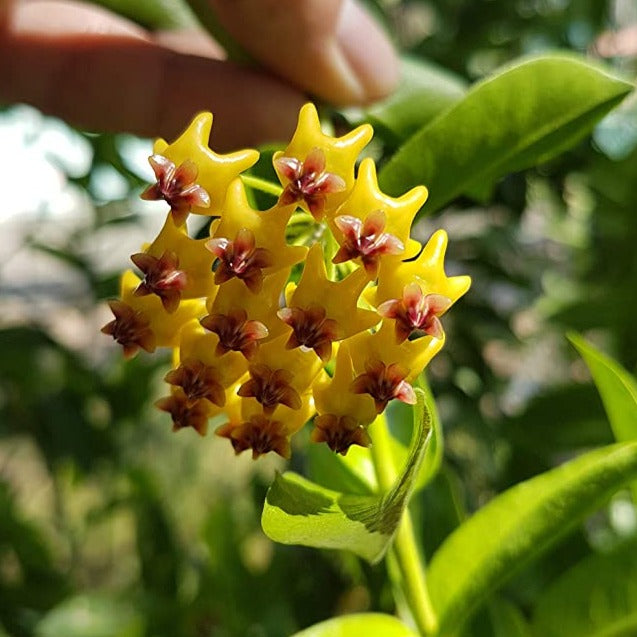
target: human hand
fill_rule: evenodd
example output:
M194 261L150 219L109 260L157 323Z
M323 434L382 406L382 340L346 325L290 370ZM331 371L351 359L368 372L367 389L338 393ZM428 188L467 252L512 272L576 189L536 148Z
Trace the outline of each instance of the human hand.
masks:
M81 127L96 130L126 131L145 136L174 137L189 118L198 110L212 110L217 118L213 130L215 148L222 150L288 138L294 128L299 106L307 100L306 93L335 104L365 103L386 95L398 81L397 58L386 36L355 0L208 0L223 27L263 67L244 66L225 60L224 50L203 31L150 32L100 7L73 0L0 0L0 102L26 102Z

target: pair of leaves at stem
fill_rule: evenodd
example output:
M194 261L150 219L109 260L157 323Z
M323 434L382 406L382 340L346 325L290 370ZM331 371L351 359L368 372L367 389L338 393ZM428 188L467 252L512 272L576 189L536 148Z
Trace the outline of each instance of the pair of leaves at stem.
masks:
M436 635L455 634L474 609L518 570L553 544L620 488L637 479L637 383L625 370L577 336L570 337L590 367L619 443L596 449L554 469L515 486L495 498L454 531L437 550L428 568L427 581L437 624ZM293 474L279 476L269 492L263 515L264 530L275 540L331 548L349 548L372 562L380 558L390 542L410 493L415 487L420 467L434 461L432 456L426 457L427 443L431 444L437 428L423 391L419 389L411 449L404 469L395 487L386 495L348 495L322 487ZM626 616L626 607L637 614L636 594L602 616L619 615L617 622L633 622L631 628L637 627L637 616ZM589 577L577 603L571 604L575 610L582 609L581 598L594 588L594 577ZM343 628L344 632L317 632L316 637L356 634ZM538 619L542 626L547 626L549 611L543 610ZM540 605L541 609L552 608L550 600ZM425 416L430 427L428 436L423 423ZM561 615L552 618L558 622L563 620ZM591 631L592 636L606 633Z

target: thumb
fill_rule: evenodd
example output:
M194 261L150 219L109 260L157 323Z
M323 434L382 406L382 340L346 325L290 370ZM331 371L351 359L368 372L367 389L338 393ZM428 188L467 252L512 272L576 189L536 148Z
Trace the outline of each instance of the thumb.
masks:
M327 101L338 104L366 103L384 96L394 88L398 81L399 74L397 57L386 35L366 11L354 0L209 0L221 24L239 43L263 65L297 86Z

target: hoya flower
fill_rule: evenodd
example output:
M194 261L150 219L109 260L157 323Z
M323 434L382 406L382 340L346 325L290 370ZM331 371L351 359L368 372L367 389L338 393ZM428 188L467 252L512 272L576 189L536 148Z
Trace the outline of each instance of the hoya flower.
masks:
M152 353L156 347L156 340L155 335L150 327L150 320L142 311L134 308L121 300L110 300L109 306L114 315L114 319L101 328L102 333L112 336L114 340L122 346L126 359L134 356L140 348Z
M361 126L341 137L332 137L323 133L317 111L313 104L306 104L301 109L296 130L291 141L283 151L275 153L273 163L284 189L281 201L282 205L295 202L319 219L324 213L329 215L346 197L354 182L354 168L358 155L371 139L374 130L368 125Z
M385 232L386 216L382 210L374 210L362 221L356 217L348 215L340 215L334 218L334 225L341 231L343 238L340 248L332 260L335 265L354 259L359 259L370 278L376 278L381 257L387 255L398 255L404 252L405 246L395 235Z
M251 399L241 399L240 415L236 415L236 409L232 409L232 415L227 423L218 428L215 433L230 440L235 453L239 454L246 450L251 450L253 459L273 451L287 460L291 456L290 438L299 431L312 415L313 407L310 395L304 394L300 409L291 409L283 405L278 405L271 413L266 414L258 403Z
M341 247L335 262L341 262L351 254L350 258L360 258L363 264L375 276L379 259L385 255L402 254L410 245L410 230L415 215L425 202L428 195L427 189L423 186L416 187L400 197L394 198L383 193L379 188L374 161L370 158L366 158L361 163L354 188L341 206L334 212L334 218L330 220L330 226ZM360 226L356 223L355 219L359 220Z
M155 404L157 408L170 414L173 422L173 432L186 428L192 428L203 437L207 433L208 421L213 412L209 402L205 400L190 401L186 395L181 389L177 388L175 391L171 392L170 396L159 399Z
M217 347L219 340L215 334L206 332L203 327L194 322L190 322L182 329L178 353L179 357L179 364L165 376L165 381L175 387L180 387L191 404L202 399L207 400L216 405L222 407L226 400L225 391L247 372L246 361L242 355L234 352L229 352L225 355L217 356Z
M346 184L343 178L338 175L326 171L326 160L324 152L319 148L314 148L308 154L304 161L291 157L279 157L274 160L275 169L288 181L279 200L279 204L286 205L303 202L315 219L320 220L323 215L328 195L343 192L346 188Z
M358 301L361 293L368 283L368 279L363 271L357 270L341 281L333 282L328 279L321 246L316 243L310 250L305 265L302 276L297 287L291 286L287 293L287 307L280 310L278 316L293 329L286 346L290 348L302 346L306 349L313 349L323 361L329 361L332 353L332 342L345 338L371 327L379 322L379 317L375 312L359 308Z
M322 375L314 382L313 393L317 413L311 438L315 442L324 442L335 452L345 455L352 444L367 447L372 442L366 428L376 417L375 401L371 396L352 391L351 386L355 378L349 349L346 344L341 344L337 354L334 374L331 379L326 373Z
M168 215L162 230L153 242L141 253L132 255L131 259L144 275L144 279L136 291L136 295L156 294L160 298L165 309L169 312L174 312L182 298L193 299L207 296L213 292L214 276L211 270L214 257L205 247L206 239L197 240L190 238L185 227L177 225L172 216Z
M195 117L187 129L173 142L169 144L161 138L154 143L154 154L164 157L176 166L186 165L186 172L192 176L196 167L196 184L206 192L209 198L209 204L202 206L194 204L190 211L196 214L214 215L219 214L224 203L226 192L230 184L235 178L254 164L259 159L259 153L255 150L243 150L225 155L220 155L211 150L208 145L213 119L212 113L202 112Z
M139 296L136 292L142 282L130 269L123 274L120 284L120 300L109 303L116 319L102 328L103 332L109 334L122 345L127 356L133 355L140 347L152 352L155 347L174 347L178 346L181 328L190 321L200 319L205 313L205 305L201 299L182 301L174 312L168 312L157 295L147 295Z
M404 287L402 298L389 300L381 304L378 308L378 313L385 318L395 319L395 329L398 342L402 343L413 334L421 332L441 340L444 334L439 317L452 306L452 300L440 294L423 294L421 287L415 282Z
M435 233L424 248L409 236L412 221L428 195L424 185L394 199L379 189L373 159L363 159L355 179L355 161L373 132L366 124L339 138L323 134L315 107L307 104L300 112L297 128L289 145L273 159L284 189L271 209L262 211L251 206L240 173L255 162L259 153L249 150L222 156L207 148L213 116L201 113L173 144L157 140L151 162L158 181L144 192L144 198L164 199L172 208L158 237L132 258L142 278L129 271L123 274L119 299L109 303L115 317L102 329L123 347L125 356L162 347L173 348L173 365L164 378L170 391L155 404L170 416L174 430L189 428L204 436L211 420L224 423L214 432L229 441L236 454L249 450L254 458L272 452L289 459L294 435L314 416L311 440L325 443L335 453L346 454L352 445L368 447L372 442L367 428L393 399L413 404L416 398L412 383L444 344L443 314L470 288L469 276L447 277L443 266L447 239L443 230ZM189 212L212 215L208 239L192 239L184 222ZM320 226L295 213L299 206L312 214ZM333 264L345 264L330 279L327 266L331 258ZM298 283L289 277L304 262ZM307 232L294 234L300 218Z
M271 414L279 403L293 410L301 409L302 397L309 393L312 382L322 368L321 361L311 352L305 352L298 349L286 349L285 344L287 339L284 335L260 346L251 361L248 370L250 376L238 390L238 395L256 400L267 414Z
M445 230L438 230L431 237L416 259L404 261L394 258L389 259L381 265L378 278L378 284L374 291L372 302L377 307L387 301L402 298L406 285L417 284L424 295L433 294L444 296L454 303L467 292L471 284L471 278L465 275L448 277L445 272L444 261L448 238Z
M148 158L155 175L157 182L146 189L140 196L145 200L165 200L170 206L173 219L177 225L182 225L193 207L204 208L210 208L210 197L207 191L196 182L198 171L197 165L192 160L186 160L178 167L169 159L157 153Z
M230 187L222 218L211 226L211 238L206 245L219 261L215 277L216 283L220 285L233 278L239 278L255 294L261 290L265 276L283 268L287 268L302 260L307 252L307 248L300 246L288 246L285 240L285 229L293 208L282 209L278 208L264 212L256 210L249 205L242 180L235 180Z
M281 292L289 276L290 268L279 270L279 271L265 278L262 289L258 295L251 291L238 279L229 280L221 287L209 304L209 315L201 319L202 326L218 335L219 341L216 350L218 356L229 351L240 351L248 360L252 357L261 341L265 339L273 339L286 331L286 327L279 319L277 315L280 305Z
M378 413L382 412L389 401L395 399L411 404L415 403L415 396L411 383L444 345L444 335L439 339L428 335L416 340L397 343L393 326L384 320L379 330L373 333L363 332L353 337L348 343L356 376L350 387L353 392L368 394L374 399Z

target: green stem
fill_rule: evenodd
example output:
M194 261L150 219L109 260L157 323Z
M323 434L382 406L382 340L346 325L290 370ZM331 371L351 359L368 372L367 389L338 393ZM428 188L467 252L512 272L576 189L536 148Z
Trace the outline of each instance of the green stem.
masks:
M409 510L405 509L390 551L398 567L401 578L398 583L401 588L421 636L433 635L437 629L437 621L429 595L425 574L425 565L417 545L413 524ZM380 489L386 493L392 488L398 477L391 450L391 437L386 419L381 414L372 425L372 458Z
M279 185L264 179L252 175L242 174L241 178L245 185L251 188L279 197L283 191L282 187Z

